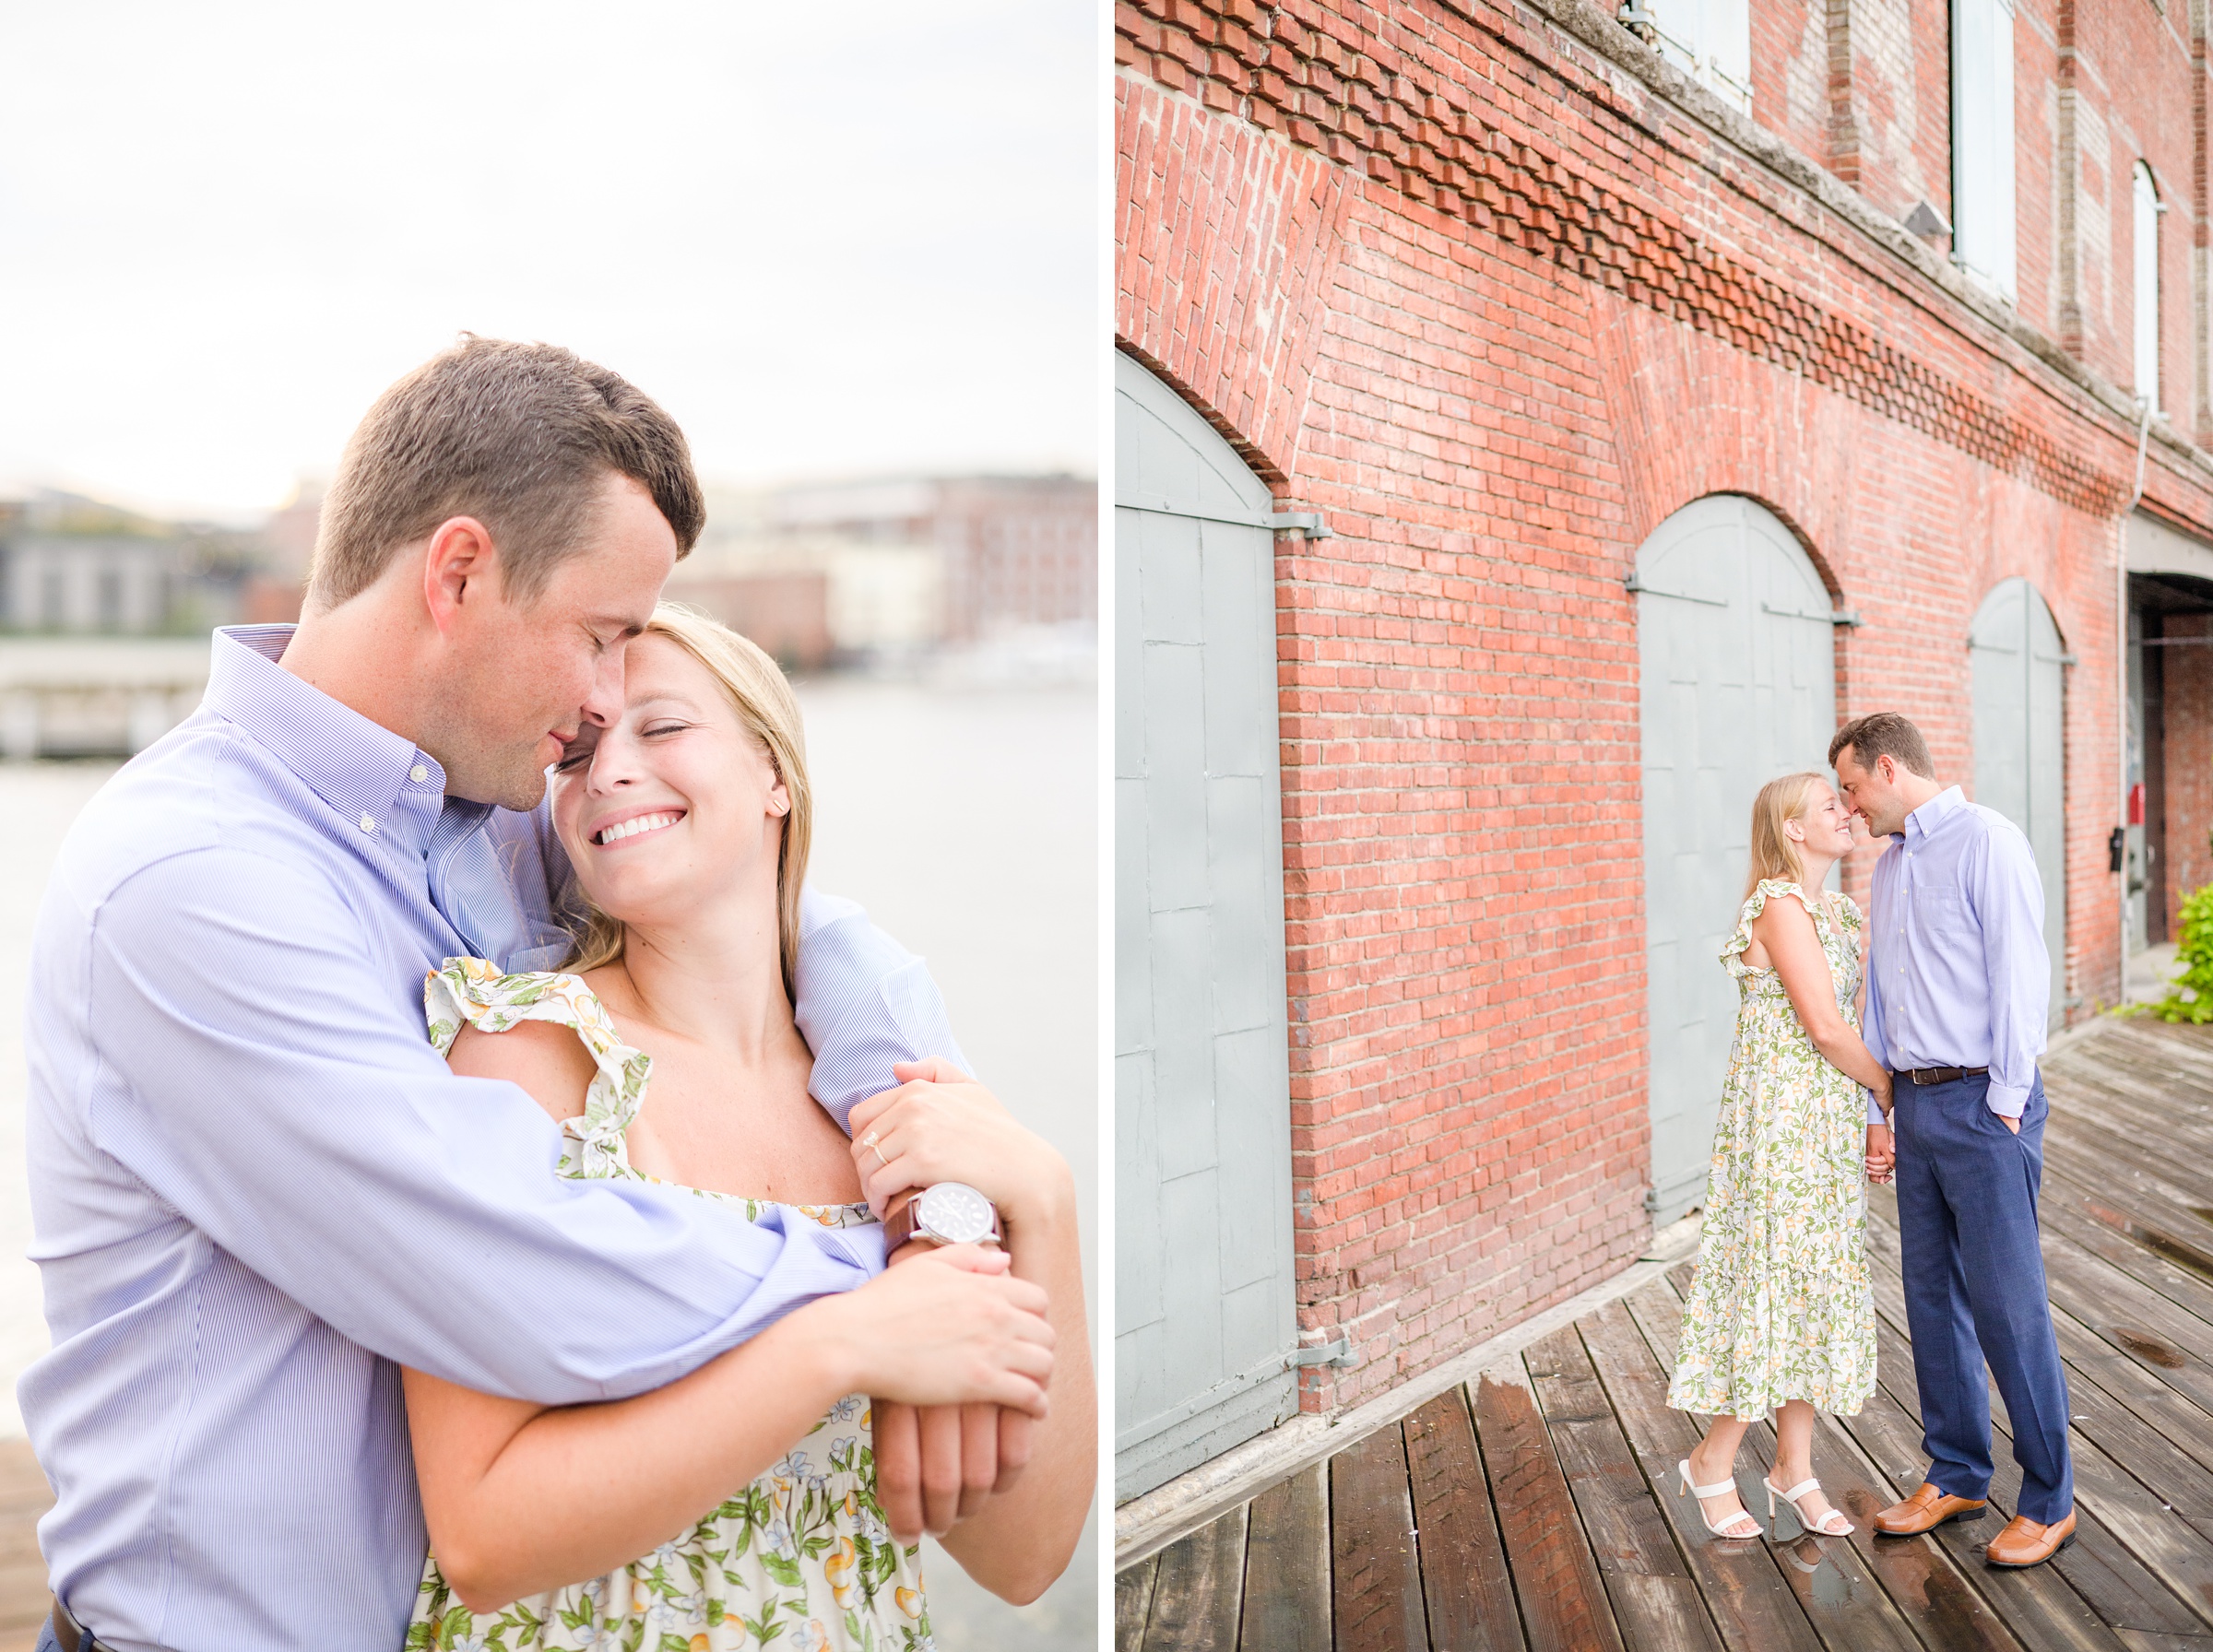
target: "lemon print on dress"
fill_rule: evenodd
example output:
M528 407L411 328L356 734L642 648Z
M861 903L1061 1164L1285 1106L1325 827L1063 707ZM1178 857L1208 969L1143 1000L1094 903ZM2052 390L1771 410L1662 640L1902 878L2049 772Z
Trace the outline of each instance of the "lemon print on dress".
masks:
M858 1552L851 1537L840 1536L825 1562L824 1571L836 1603L840 1608L851 1608L858 1596Z

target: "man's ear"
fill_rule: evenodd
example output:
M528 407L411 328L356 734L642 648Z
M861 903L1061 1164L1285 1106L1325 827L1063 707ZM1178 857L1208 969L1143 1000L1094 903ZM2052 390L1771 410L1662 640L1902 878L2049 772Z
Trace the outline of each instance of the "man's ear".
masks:
M442 636L448 631L465 604L472 598L479 602L500 590L496 551L490 531L475 517L451 517L433 530L425 546L422 567L423 596L428 616Z

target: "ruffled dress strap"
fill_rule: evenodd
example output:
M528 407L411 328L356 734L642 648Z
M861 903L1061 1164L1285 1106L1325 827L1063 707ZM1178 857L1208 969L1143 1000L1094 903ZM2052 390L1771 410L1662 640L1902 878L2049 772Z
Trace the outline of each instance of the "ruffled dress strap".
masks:
M1741 908L1738 922L1719 957L1734 979L1758 973L1744 962L1743 956L1752 941L1750 925L1763 911L1769 898L1785 895L1797 897L1820 929L1829 914L1825 902L1810 898L1799 884L1786 879L1761 879ZM1852 908L1854 926L1857 922L1857 910Z
M425 976L424 1004L430 1039L442 1056L449 1054L464 1022L484 1032L502 1032L527 1021L553 1022L574 1030L590 1055L597 1069L587 1090L584 1114L562 1122L562 1134L571 1146L559 1163L561 1174L584 1178L637 1177L627 1157L625 1132L644 1103L652 1057L623 1043L601 1000L577 975L550 972L503 973L484 959L457 956Z

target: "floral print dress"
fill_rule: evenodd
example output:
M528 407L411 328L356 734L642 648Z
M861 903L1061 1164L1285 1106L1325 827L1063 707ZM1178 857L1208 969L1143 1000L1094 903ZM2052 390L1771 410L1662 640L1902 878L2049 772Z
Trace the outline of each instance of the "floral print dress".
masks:
M1775 972L1746 964L1751 923L1772 898L1796 898L1813 916L1841 1013L1856 1030L1862 917L1848 897L1810 894L1793 881L1764 879L1746 901L1721 958L1741 991L1738 1021L1714 1136L1698 1267L1684 1313L1669 1406L1707 1415L1757 1419L1786 1400L1802 1399L1832 1415L1856 1415L1876 1384L1876 1333L1865 1242L1864 1167L1866 1115L1863 1090L1816 1050Z
M426 1652L728 1652L774 1645L783 1652L934 1652L916 1548L902 1546L891 1535L877 1499L868 1399L856 1394L843 1399L773 1468L705 1516L692 1530L610 1574L513 1603L498 1612L473 1615L454 1595L430 1556L405 1646ZM576 1032L597 1066L582 1115L564 1122L560 1174L572 1177L649 1180L628 1162L624 1133L644 1103L651 1057L623 1044L598 997L575 975L546 973L503 974L481 959L452 959L425 980L425 1009L432 1044L448 1054L463 1022L497 1032L527 1021L554 1021ZM874 1221L867 1205L783 1206L692 1188L755 1221L774 1209L785 1221L848 1228Z

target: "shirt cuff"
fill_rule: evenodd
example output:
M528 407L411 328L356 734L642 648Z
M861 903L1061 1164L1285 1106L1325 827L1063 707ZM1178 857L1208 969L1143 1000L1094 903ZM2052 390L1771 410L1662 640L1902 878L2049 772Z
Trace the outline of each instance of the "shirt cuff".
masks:
M1867 1122L1869 1126L1888 1126L1889 1122L1877 1103L1871 1090L1863 1090L1866 1103Z
M1994 1114L2003 1117L2018 1119L2022 1116L2030 1092L2028 1086L2006 1085L2002 1086L1994 1081L1989 1087L1986 1095L1987 1105Z

